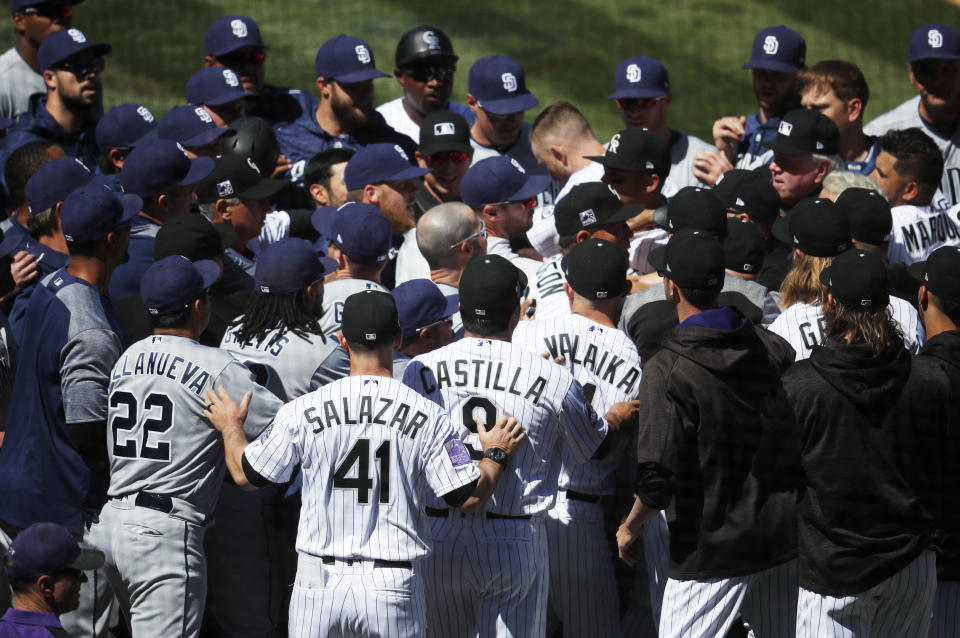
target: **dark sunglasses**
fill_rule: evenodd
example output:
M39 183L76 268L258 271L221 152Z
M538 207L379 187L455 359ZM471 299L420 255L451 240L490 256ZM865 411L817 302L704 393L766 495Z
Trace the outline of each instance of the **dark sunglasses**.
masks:
M433 154L427 156L427 161L431 166L438 167L449 161L455 164L461 164L468 161L469 157L468 153L460 151L453 151L449 152L441 152Z
M21 12L25 15L35 15L53 20L66 19L71 17L72 13L72 6L68 4L48 3L43 3L24 8Z
M500 206L512 204L519 204L525 209L530 209L535 208L538 202L538 196L534 196L524 200L517 200L497 202L489 204L487 205L496 206Z
M423 66L403 68L401 72L418 82L427 82L434 78L440 82L444 82L448 81L452 78L455 71L455 66L450 66L445 65L441 66Z
M58 64L55 69L73 73L77 79L82 79L92 74L97 74L102 72L105 67L105 60L101 57L78 60L67 60Z
M236 51L216 57L220 62L229 67L245 65L251 65L263 63L266 57L266 52L263 50L258 50L254 51Z
M653 97L651 98L621 98L616 100L617 105L624 110L629 110L637 108L650 108L652 107L665 98L661 97Z

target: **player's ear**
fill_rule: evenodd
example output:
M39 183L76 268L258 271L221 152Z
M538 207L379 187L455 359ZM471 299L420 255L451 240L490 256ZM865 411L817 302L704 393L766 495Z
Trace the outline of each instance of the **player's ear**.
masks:
M327 191L320 183L314 183L309 186L308 191L318 207L321 207L330 205L330 199Z
M376 185L368 184L363 187L363 202L371 204L375 206L379 205L379 190Z
M337 335L337 339L342 348L349 353L350 351L349 345L342 332L343 331L339 331L335 334Z
M921 310L926 311L928 307L929 299L928 290L925 285L921 285L918 291L918 305Z
M36 584L41 594L45 597L51 597L54 595L55 585L55 580L53 576L47 574L43 574L36 579Z
M562 146L555 144L549 146L549 150L554 159L566 166L568 156L566 152Z
M861 99L854 97L849 100L846 105L847 115L848 121L853 122L857 121L863 115L863 103Z
M574 291L567 281L563 283L563 289L568 299L568 301L572 306L574 297Z
M43 71L42 76L45 83L48 89L57 89L57 82L56 75L54 71L48 69Z
M920 195L920 186L918 182L914 181L908 181L903 188L901 195L902 200L909 204L912 203L918 199Z
M216 218L229 222L232 216L226 199L221 198L215 202L214 206Z
M585 241L591 237L591 233L586 230L581 230L576 233L575 237L575 241L577 244L581 243Z
M836 300L832 294L828 292L827 295L827 306L831 311L835 311L837 304Z

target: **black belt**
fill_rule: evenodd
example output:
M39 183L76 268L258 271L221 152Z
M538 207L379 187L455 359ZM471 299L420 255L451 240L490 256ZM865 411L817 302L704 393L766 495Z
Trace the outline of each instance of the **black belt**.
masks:
M600 495L595 495L583 493L568 489L563 491L565 491L567 499L597 504L601 502L604 496Z
M375 559L373 562L375 568L403 568L412 569L412 565L411 561L398 561ZM347 565L353 565L353 563L362 563L366 560L357 558L352 558L350 559L339 559L343 562L347 563ZM333 564L338 560L334 557L330 556L322 556L321 559L324 564Z
M135 499L135 505L146 508L169 514L173 511L173 503L170 496L146 492L138 492Z
M484 512L485 517L489 519L518 520L527 520L531 519L532 515L507 515L488 512ZM448 518L451 510L446 508L438 508L426 507L425 510L428 517Z

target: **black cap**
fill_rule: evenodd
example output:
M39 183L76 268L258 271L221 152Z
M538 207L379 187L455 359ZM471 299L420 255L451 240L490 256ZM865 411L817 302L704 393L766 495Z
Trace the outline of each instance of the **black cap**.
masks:
M848 220L839 207L829 199L809 198L803 200L791 209L787 217L780 217L772 226L772 234L779 240L800 250L808 255L816 257L835 257L850 247L850 232Z
M605 154L601 156L584 156L585 158L599 163L606 167L623 170L641 172L652 172L664 177L669 173L671 166L669 148L666 142L647 129L627 129L619 132L612 137L607 147Z
M960 247L954 246L942 246L931 253L925 261L916 262L908 267L908 273L917 280L936 296L950 302L960 303Z
M729 201L737 184L751 175L753 171L745 169L733 168L720 175L716 184L713 188L713 192L723 201L726 206L730 206Z
M415 28L405 33L400 39L397 46L395 57L395 65L399 68L424 58L437 57L447 58L451 62L455 62L459 59L454 53L451 41L443 31L431 26L424 25Z
M460 286L460 308L462 317L486 319L508 315L516 309L527 286L527 279L524 273L506 259L498 255L487 255L468 262L461 277Z
M724 276L724 254L720 243L716 237L702 231L690 229L682 229L671 236L667 244L651 250L648 261L662 275L683 288L692 288L705 289L722 287Z
M836 300L847 308L875 312L882 312L889 304L889 295L887 291L887 270L880 256L874 253L853 249L845 252L835 258L831 265L821 271L820 282L825 285Z
M347 297L343 305L341 331L348 342L371 346L391 343L400 332L400 327L397 309L393 296L389 292L366 290Z
M420 155L425 157L435 153L442 152L456 151L472 153L472 147L470 140L469 125L461 115L448 111L436 111L425 116L420 128L420 138L419 149Z
M588 299L614 299L627 292L629 285L626 278L627 262L622 249L609 241L591 238L574 246L561 261L561 266L568 282L577 294Z
M250 157L224 154L217 159L213 171L195 186L199 203L204 204L213 203L220 199L235 197L243 199L258 199L267 198L277 193L284 185L283 181L265 177L261 170Z
M608 185L598 182L577 184L554 207L554 220L559 237L573 235L582 230L616 222L625 221L642 211L642 205L624 205Z
M280 150L280 146L273 129L265 119L254 116L245 116L233 120L230 125L234 132L226 134L221 140L221 151L223 155L237 155L251 158L263 175L271 175L275 169Z
M847 217L852 238L859 241L875 245L883 244L889 240L893 224L891 208L885 197L870 189L850 187L844 190L836 199L836 204Z
M221 255L225 249L233 245L237 239L236 231L229 224L212 223L200 213L189 213L171 218L158 230L154 244L154 259L159 260L170 255L181 255L193 262L201 260L213 259Z
M712 191L719 196L728 210L746 214L755 221L766 224L773 223L779 215L780 209L782 203L778 193L771 183L769 177L765 177L753 171L745 171L741 169L733 169L739 172L728 185L729 175L733 170L725 174L723 179Z
M776 152L788 155L818 154L827 155L837 154L839 142L839 132L835 123L817 110L809 109L797 109L787 113L779 124L776 138L766 146Z
M722 240L726 231L726 212L722 202L711 190L693 186L681 188L670 200L667 209L667 230L674 232L683 229L693 229L707 232Z
M755 275L760 271L765 255L765 244L763 235L755 224L738 219L730 219L727 226L727 236L723 242L725 268L739 273Z

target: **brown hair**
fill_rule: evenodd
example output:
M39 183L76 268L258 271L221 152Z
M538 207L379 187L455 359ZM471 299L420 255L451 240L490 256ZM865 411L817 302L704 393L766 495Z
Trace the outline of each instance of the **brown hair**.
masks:
M815 257L803 254L796 262L784 279L780 290L782 295L778 304L782 310L797 303L815 304L825 302L826 294L825 288L820 281L820 272L832 263L833 258Z
M889 307L885 307L881 312L874 312L848 307L837 301L834 308L825 307L824 312L826 323L824 338L835 336L843 337L851 343L866 343L875 357L894 347L902 347L902 336L890 313Z
M851 62L840 60L825 60L798 72L798 85L800 94L813 87L822 93L832 89L840 100L847 102L854 98L860 99L865 110L869 97L869 89L865 79L859 68Z

